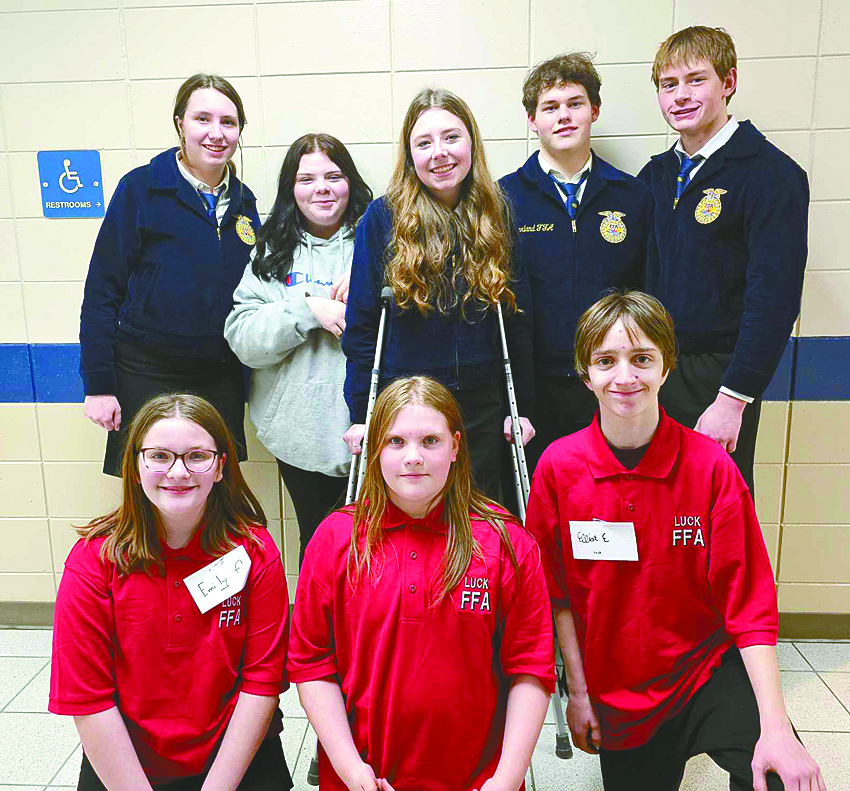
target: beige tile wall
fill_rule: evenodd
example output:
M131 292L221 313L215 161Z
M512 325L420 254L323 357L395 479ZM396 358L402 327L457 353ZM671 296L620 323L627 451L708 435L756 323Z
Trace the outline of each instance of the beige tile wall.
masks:
M494 176L515 169L534 148L519 101L522 78L530 64L566 49L594 51L603 79L603 110L595 129L597 151L631 173L671 142L655 102L649 67L656 45L675 29L692 23L723 24L735 36L741 57L739 90L730 108L741 118L749 117L809 172L812 191L809 264L800 327L801 335L850 335L850 272L841 235L850 222L850 109L843 98L850 75L850 4L845 0L749 0L663 0L651 3L615 0L603 9L592 0L365 0L295 2L219 0L1 0L0 5L0 343L76 343L81 290L98 220L43 220L35 164L37 150L55 148L99 148L107 201L121 175L175 141L170 112L175 89L188 74L203 69L230 77L244 99L249 122L244 134L243 172L265 213L273 200L280 163L290 141L307 130L332 132L347 143L377 196L385 189L392 164L395 138L409 98L425 83L448 86L469 101L481 127ZM850 612L850 486L850 403L765 403L757 456L757 505L785 611ZM0 600L52 600L76 526L114 505L119 485L99 473L104 434L84 418L80 404L0 404ZM272 457L256 442L249 424L250 460L243 469L271 518L271 531L284 552L291 593L297 580L298 535L291 503L279 483Z

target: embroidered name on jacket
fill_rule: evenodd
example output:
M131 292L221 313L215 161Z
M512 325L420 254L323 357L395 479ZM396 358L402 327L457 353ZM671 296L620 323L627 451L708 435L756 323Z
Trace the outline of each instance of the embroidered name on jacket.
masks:
M539 224L523 225L518 227L518 232L521 233L544 232L549 232L554 231L554 223L537 223Z
M491 612L490 591L490 580L486 577L476 577L468 576L464 578L462 594L461 595L460 610L474 611L479 612Z

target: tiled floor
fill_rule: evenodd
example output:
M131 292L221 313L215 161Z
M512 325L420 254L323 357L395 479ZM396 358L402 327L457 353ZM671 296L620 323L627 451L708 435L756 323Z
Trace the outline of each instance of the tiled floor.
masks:
M47 630L0 629L0 791L75 787L82 754L72 718L54 716L47 712L51 631ZM829 791L850 791L850 641L840 642L783 642L777 650L789 713L803 740L821 766ZM528 786L533 791L601 791L602 787L597 758L575 750L575 757L567 762L554 757L554 722L550 714L534 753ZM286 758L295 779L297 791L307 791L306 770L316 742L293 689L280 698L286 724L282 739ZM719 791L728 788L727 776L706 757L690 761L682 788L686 791Z

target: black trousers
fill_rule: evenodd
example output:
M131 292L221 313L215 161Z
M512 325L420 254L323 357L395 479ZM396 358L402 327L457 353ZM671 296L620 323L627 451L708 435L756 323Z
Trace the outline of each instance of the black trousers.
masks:
M534 420L535 436L525 448L526 463L530 480L542 454L552 442L589 426L598 408L598 401L593 393L578 376L566 377L536 377L535 382L535 403ZM502 452L502 475L501 479L503 503L512 513L518 514L515 479L511 447L507 443Z
M502 401L502 382L495 382L491 385L465 391L453 392L460 406L469 450L474 483L486 496L494 500L499 501L500 477L500 459L503 446L507 445L504 439L503 428L504 417Z
M731 354L686 354L680 355L677 366L669 375L659 394L659 402L670 417L689 428L694 428L699 417L716 399L723 376L731 360ZM755 498L753 469L761 403L758 397L754 402L746 406L743 413L741 430L738 439L736 451L731 454L751 492Z
M233 354L222 360L203 360L164 354L120 341L115 344L115 357L117 384L116 396L121 407L121 427L118 432L108 431L103 473L120 477L121 459L129 427L138 410L153 396L169 393L190 393L206 398L220 413L237 442L239 461L247 459L244 426L245 393L243 370L239 361Z
M348 482L347 478L329 476L319 472L304 470L277 459L279 472L292 500L298 522L300 539L299 570L302 564L307 545L321 522L330 512L343 505Z
M239 791L288 791L294 786L285 759L280 738L276 736L266 739L262 742L238 787ZM77 788L80 791L107 791L84 753ZM200 791L207 774L206 772L200 775L184 778L170 783L154 786L163 791Z
M724 656L720 667L677 715L663 724L649 742L637 748L626 750L600 750L600 761L605 791L675 791L679 788L688 759L704 753L709 755L716 764L730 773L730 791L753 791L753 779L751 764L755 745L760 735L760 725L757 703L739 651L733 646ZM767 777L768 791L781 791L785 787L777 774L769 773Z

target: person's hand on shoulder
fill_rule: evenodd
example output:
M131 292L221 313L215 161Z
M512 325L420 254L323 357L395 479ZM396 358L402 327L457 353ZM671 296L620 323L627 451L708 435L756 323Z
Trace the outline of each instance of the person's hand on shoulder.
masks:
M720 392L715 400L700 417L695 426L696 431L716 441L730 453L736 449L738 436L740 432L742 421L742 415L747 402Z
M771 771L779 775L787 791L826 791L826 786L819 768L817 764L805 748L794 735L789 723L784 723L782 727L775 729L764 728L755 748L752 763L754 791L767 791L766 772Z
M574 693L571 689L567 709L567 723L575 745L584 752L596 754L601 746L601 731L599 722L587 693Z
M95 395L85 397L84 406L84 413L86 417L99 426L109 431L119 431L121 424L121 409L117 399L114 395Z
M356 423L351 425L347 432L343 435L343 439L346 443L351 454L358 455L362 452L362 444L365 433L365 424Z
M332 333L336 338L340 338L345 328L345 304L334 299L329 299L320 297L308 296L306 301L311 310L324 329Z

